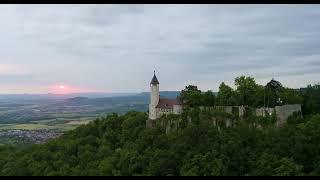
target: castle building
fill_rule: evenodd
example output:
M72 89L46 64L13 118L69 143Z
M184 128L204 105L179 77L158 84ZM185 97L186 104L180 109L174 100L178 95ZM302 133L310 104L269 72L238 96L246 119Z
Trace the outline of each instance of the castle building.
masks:
M182 111L182 104L180 98L178 97L175 99L171 99L165 98L160 96L159 87L159 82L154 71L154 75L150 83L151 92L150 93L149 115L149 117L150 120L155 120L160 117L164 114L180 114Z
M150 83L150 96L149 113L149 117L146 123L148 128L156 126L156 119L160 118L162 115L169 114L181 114L183 109L182 108L182 102L179 96L175 99L171 99L165 98L160 96L159 87L159 82L154 71L154 75ZM253 114L257 116L266 116L266 114L275 114L277 118L277 126L281 125L285 123L289 116L293 115L295 113L299 113L302 118L301 108L301 104L286 104L284 105L276 106L273 108L268 108L264 107L260 108L256 108ZM210 106L208 107L200 106L200 109L213 110L213 109L225 112L231 114L237 113L239 117L243 117L246 111L248 111L248 107L242 106ZM276 82L277 81L272 80L271 83L267 83L273 87L277 87L282 85Z

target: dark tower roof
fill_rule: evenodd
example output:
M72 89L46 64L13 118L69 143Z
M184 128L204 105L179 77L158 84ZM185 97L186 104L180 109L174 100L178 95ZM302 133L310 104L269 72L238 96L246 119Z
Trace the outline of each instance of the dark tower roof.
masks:
M154 75L150 83L151 84L155 85L159 84L159 82L155 74L155 70L154 73Z
M277 81L272 78L272 80L271 81L267 83L266 87L274 89L282 87L282 84L278 81Z

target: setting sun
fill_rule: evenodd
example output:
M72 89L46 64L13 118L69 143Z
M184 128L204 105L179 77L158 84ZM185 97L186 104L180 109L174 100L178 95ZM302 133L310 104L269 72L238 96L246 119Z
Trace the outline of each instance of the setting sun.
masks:
M102 91L104 90L100 90L93 88L85 87L81 87L76 85L70 84L66 84L61 82L50 86L48 86L48 92L55 94L67 94L74 93L89 92L93 92Z

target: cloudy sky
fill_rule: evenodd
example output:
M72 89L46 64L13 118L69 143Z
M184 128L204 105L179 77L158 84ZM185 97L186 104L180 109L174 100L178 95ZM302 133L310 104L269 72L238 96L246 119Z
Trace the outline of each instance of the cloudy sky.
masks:
M154 69L160 82L160 90L180 90L189 84L195 84L203 90L211 89L216 91L222 80L232 86L235 77L242 75L255 77L257 83L264 84L274 77L286 86L295 88L319 82L320 72L320 5L0 5L0 93L44 93L60 91L67 92L92 91L115 92L135 92L148 91Z

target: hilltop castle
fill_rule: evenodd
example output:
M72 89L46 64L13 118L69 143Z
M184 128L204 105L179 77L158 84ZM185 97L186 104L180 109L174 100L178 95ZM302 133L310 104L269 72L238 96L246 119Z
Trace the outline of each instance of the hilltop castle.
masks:
M165 114L182 114L182 104L181 99L179 96L175 99L171 99L165 98L160 96L159 87L159 82L154 72L153 78L150 83L150 88L151 90L150 95L149 114L149 118L147 121L147 127L152 127L156 125L156 120ZM291 115L296 112L300 112L301 117L302 116L301 111L301 104L287 104L280 106L275 106L274 108L270 108L266 107L256 108L253 115L260 116L266 116L266 114L276 114L277 120L278 125L285 123L287 119ZM214 109L226 112L227 113L232 114L236 113L240 117L242 117L248 109L244 106L214 106L210 107L200 107L200 109L207 109L209 110ZM273 85L275 81L271 80L269 84Z
M159 87L159 82L154 71L154 73L153 77L150 83L151 92L150 93L149 115L149 121L150 119L151 123L154 123L155 120L160 117L164 114L180 114L182 111L182 104L180 98L178 97L175 99L171 99L165 98L160 96Z

